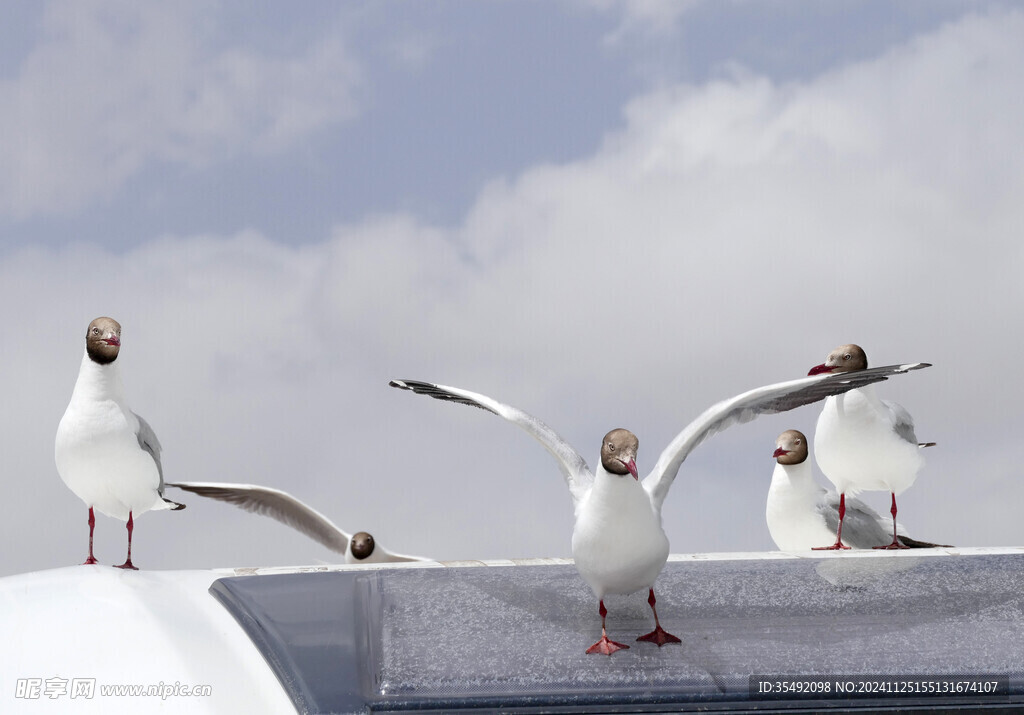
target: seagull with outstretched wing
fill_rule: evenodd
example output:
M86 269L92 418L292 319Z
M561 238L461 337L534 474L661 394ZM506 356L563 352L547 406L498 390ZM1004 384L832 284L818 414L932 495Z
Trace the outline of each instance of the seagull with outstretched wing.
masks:
M677 637L666 632L659 623L653 586L668 557L669 543L661 524L661 506L686 455L708 437L736 423L747 422L762 414L782 412L928 365L921 363L890 366L841 375L815 376L760 387L713 405L679 433L662 453L650 474L641 483L635 461L639 444L635 435L624 429L613 430L603 437L597 471L592 472L581 455L544 422L518 409L469 390L410 380L392 380L390 386L441 399L481 408L512 422L537 439L554 457L569 488L575 511L572 551L578 571L597 596L602 623L602 636L586 653L610 654L627 646L608 639L605 624L607 612L602 599L609 594L629 594L647 587L656 629L636 639L659 644L679 642Z
M295 529L331 550L344 555L346 563L357 564L427 561L430 559L391 552L376 541L372 535L363 531L350 535L313 508L286 492L266 487L246 484L199 482L176 482L168 485L209 498L229 503L249 512L267 516Z

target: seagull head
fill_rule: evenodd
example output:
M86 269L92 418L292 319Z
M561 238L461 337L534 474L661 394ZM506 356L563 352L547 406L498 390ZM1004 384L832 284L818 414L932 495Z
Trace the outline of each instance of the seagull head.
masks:
M824 363L811 368L807 375L814 375L828 373L842 373L866 369L868 365L866 354L860 346L853 344L846 344L839 347L830 352Z
M93 320L87 329L86 344L87 351L91 359L98 364L109 364L117 358L121 342L121 325L115 320L108 317L100 317Z
M375 544L374 539L371 534L364 532L358 532L351 537L350 544L350 551L352 555L357 561L361 561L367 558L374 552Z
M806 460L808 455L807 441L805 435L797 430L788 430L779 435L773 456L779 464L786 465L800 464Z
M638 474L635 461L638 449L638 438L628 430L619 428L611 431L603 439L601 451L601 460L603 468L609 473L622 476L629 474L638 481Z

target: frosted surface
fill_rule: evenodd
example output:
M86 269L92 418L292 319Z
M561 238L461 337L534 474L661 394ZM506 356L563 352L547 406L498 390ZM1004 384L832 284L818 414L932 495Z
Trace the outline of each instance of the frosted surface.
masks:
M292 624L294 632L315 633L321 650L310 654L319 672L305 697L316 700L317 680L331 679L334 688L382 707L432 703L435 708L466 700L478 703L599 703L735 701L747 699L750 674L896 675L997 673L1010 675L1010 691L1020 695L1024 665L1024 556L1012 555L933 557L902 555L890 557L670 562L655 586L662 626L682 639L682 644L659 647L634 640L654 627L645 593L607 599L609 636L631 647L610 657L583 653L601 634L596 600L570 565L414 569L251 577L221 581L253 618ZM273 587L280 594L306 592L306 597L269 606L259 603L260 581L283 579ZM295 649L286 628L271 638L284 653ZM311 599L309 593L334 596ZM293 666L302 671L301 656Z

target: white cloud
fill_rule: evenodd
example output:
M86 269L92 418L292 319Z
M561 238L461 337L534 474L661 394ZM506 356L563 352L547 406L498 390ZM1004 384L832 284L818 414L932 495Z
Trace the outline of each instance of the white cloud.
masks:
M338 38L326 35L300 55L285 57L264 56L244 46L219 46L212 35L212 17L201 4L140 4L115 0L92 0L85 2L53 1L46 9L44 39L26 56L16 77L0 82L0 131L9 138L0 149L0 213L17 218L76 209L92 201L106 201L148 165L167 162L196 166L246 153L281 152L307 134L351 116L357 108L358 67Z
M0 311L11 339L0 348L9 410L0 417L0 433L12 448L4 473L10 502L27 505L7 517L12 533L33 533L41 550L7 556L7 572L70 563L84 554L85 510L60 482L51 464L52 437L75 377L84 327L95 315L112 314L125 327L124 372L130 399L162 435L169 477L261 483L294 491L349 529L373 529L391 548L452 558L560 555L569 553L570 504L550 456L526 435L486 413L389 390L389 377L426 379L478 390L538 414L592 459L599 436L613 426L629 426L641 437L641 465L650 468L663 444L708 404L753 386L802 374L839 342L859 341L876 364L927 359L936 367L886 383L881 390L917 415L919 437L938 442L921 477L900 501L903 523L922 538L966 545L1021 543L1016 520L1020 382L1012 361L1024 348L1017 326L1023 292L1021 100L1024 14L1004 13L965 19L877 58L802 83L779 86L754 74L637 97L626 110L627 126L585 161L538 168L485 187L461 226L443 231L406 216L388 216L340 227L322 244L288 249L253 231L232 236L166 237L121 256L84 246L14 252L0 267ZM665 523L676 551L771 548L762 514L775 436L789 426L812 432L816 411L812 408L731 429L691 454L666 504ZM332 558L300 537L226 507L190 498L185 513L146 515L136 529L136 560L145 567L265 564ZM105 561L121 557L124 527L104 518L98 527ZM39 511L52 519L40 534Z

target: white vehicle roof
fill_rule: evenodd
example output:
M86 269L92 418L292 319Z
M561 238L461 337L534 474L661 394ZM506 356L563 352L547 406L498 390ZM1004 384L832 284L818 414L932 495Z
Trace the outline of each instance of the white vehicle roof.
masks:
M172 712L261 713L522 708L524 712L555 706L569 712L756 706L771 711L800 701L754 694L750 676L808 676L833 684L867 675L893 678L978 676L1000 679L999 694L964 693L961 702L1024 703L1024 548L1005 549L929 549L894 553L689 555L671 557L656 586L661 623L683 643L661 647L632 641L652 626L645 594L607 599L609 637L632 646L609 657L583 653L600 633L596 601L569 561L555 560L453 564L129 572L101 566L77 566L0 579L0 674L0 710L7 712ZM870 701L880 708L911 704L904 695L887 694ZM159 687L156 693L132 695L110 691L111 686ZM935 693L917 693L918 704L939 704Z

